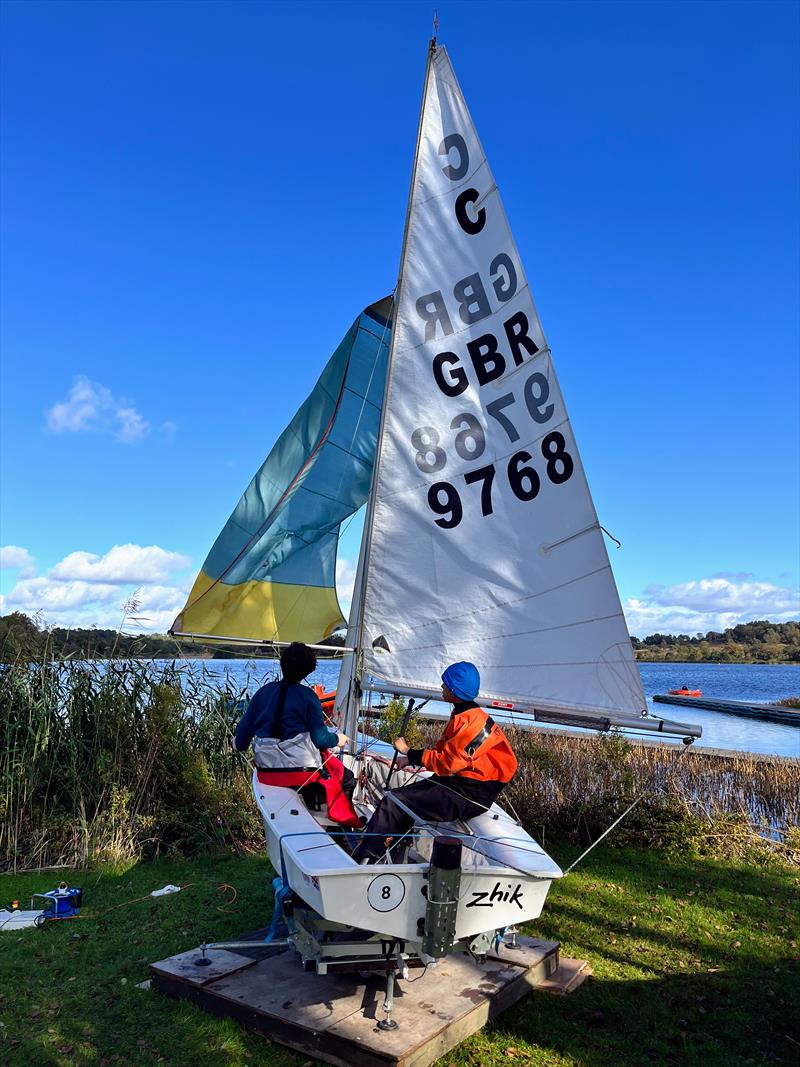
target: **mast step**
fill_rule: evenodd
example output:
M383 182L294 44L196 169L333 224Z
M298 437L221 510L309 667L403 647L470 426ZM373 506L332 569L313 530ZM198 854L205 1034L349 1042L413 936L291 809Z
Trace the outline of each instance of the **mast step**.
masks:
M592 972L587 962L560 958L558 943L520 936L514 949L503 947L480 964L462 955L447 956L425 974L416 970L413 982L397 978L392 1016L399 1026L393 1030L377 1029L383 1014L385 975L364 978L356 974L317 974L304 972L296 953L286 949L264 958L248 958L229 953L215 965L213 977L192 968L190 962L198 953L198 948L150 965L153 987L168 995L189 1000L217 1016L230 1017L276 1041L325 1062L350 1067L427 1067L534 989L569 994ZM251 956L263 956L265 946L259 945Z

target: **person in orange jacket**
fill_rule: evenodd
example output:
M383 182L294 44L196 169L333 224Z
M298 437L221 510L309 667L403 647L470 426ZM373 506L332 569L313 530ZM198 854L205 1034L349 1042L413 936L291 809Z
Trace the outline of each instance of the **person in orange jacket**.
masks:
M393 792L421 821L447 822L472 818L489 808L517 770L517 762L507 738L491 717L474 702L480 687L479 672L473 663L459 662L449 666L442 675L442 694L445 701L453 705L451 716L439 741L431 749L411 749L401 736L393 744L398 753L397 769L417 765L433 773ZM372 862L384 854L392 842L408 832L415 821L392 800L392 792L386 792L365 828L365 836L352 855L358 862Z

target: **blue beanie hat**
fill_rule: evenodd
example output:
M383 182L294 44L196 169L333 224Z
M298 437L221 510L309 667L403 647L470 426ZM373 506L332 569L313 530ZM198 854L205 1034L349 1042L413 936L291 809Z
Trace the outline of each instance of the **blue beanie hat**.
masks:
M447 667L442 676L443 683L455 696L465 700L475 699L480 688L480 675L475 665L469 662L457 662Z

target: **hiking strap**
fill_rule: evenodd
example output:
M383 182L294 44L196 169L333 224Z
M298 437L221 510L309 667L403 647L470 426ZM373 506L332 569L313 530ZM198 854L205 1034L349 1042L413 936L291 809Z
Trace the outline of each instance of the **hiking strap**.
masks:
M465 747L466 754L472 759L476 752L488 738L495 725L495 723L491 716L487 716L485 724L479 733Z

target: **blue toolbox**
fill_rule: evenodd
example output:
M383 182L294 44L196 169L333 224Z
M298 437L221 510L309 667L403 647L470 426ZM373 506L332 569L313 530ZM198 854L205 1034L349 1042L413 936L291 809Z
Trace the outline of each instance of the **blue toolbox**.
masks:
M62 882L59 887L45 893L32 893L32 902L35 897L48 902L44 906L44 914L47 920L68 918L78 915L82 904L82 889L77 887L69 887L66 883Z

